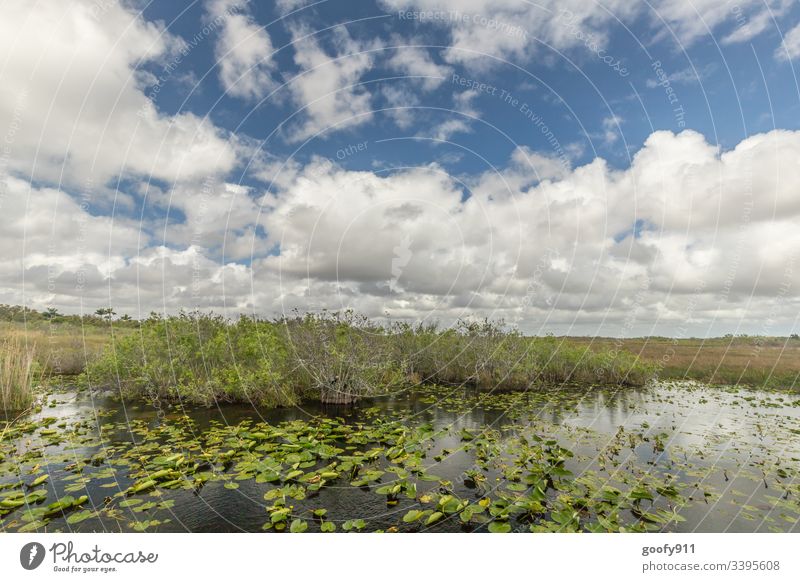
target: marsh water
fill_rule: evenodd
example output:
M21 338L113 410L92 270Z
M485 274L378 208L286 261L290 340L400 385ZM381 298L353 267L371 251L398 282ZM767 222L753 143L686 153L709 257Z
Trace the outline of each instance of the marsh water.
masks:
M205 532L274 531L660 531L743 532L800 531L800 397L794 394L683 383L658 383L642 389L582 387L539 388L521 393L483 392L461 387L427 387L371 399L349 408L314 405L270 410L231 404L205 408L126 402L112 396L66 390L50 395L42 409L7 426L0 442L0 500L10 500L0 520L3 531L182 531Z

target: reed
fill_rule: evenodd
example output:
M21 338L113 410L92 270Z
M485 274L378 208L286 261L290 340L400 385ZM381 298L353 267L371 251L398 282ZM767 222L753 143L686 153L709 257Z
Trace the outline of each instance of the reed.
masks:
M12 337L0 343L0 404L7 417L9 412L23 410L29 407L34 402L34 369L35 347L16 337Z

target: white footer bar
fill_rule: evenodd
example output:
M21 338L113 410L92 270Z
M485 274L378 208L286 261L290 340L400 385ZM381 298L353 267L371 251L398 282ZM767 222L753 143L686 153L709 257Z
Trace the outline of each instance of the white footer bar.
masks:
M475 534L116 534L0 534L0 570L3 580L95 579L120 581L165 580L315 580L353 582L372 578L381 582L446 579L485 580L541 580L543 576L561 580L577 580L579 576L616 580L800 580L800 534Z

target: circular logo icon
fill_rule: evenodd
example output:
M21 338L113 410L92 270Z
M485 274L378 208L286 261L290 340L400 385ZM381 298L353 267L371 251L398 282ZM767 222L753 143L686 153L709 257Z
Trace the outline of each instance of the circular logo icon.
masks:
M37 542L30 542L23 546L20 552L20 562L23 568L27 570L33 570L40 566L45 557L45 549L43 545Z

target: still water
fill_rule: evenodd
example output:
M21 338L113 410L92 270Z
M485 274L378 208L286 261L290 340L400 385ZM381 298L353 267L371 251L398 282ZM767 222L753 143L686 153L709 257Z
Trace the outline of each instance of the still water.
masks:
M550 531L586 531L587 524L597 523L594 503L612 488L628 501L618 504L620 525L640 524L650 531L750 532L800 531L800 397L792 394L681 383L660 383L642 389L552 388L510 393L487 393L465 388L431 387L371 399L351 408L328 408L312 404L296 408L264 410L252 406L222 405L213 408L161 407L72 391L53 393L42 410L7 427L0 441L0 500L23 500L0 517L2 531L164 531L231 532L287 529L294 520L298 531L320 531L326 521L337 531L486 531L494 520L514 531L530 531L531 525L549 524ZM529 494L535 480L525 472L546 462L559 468L537 502ZM543 507L526 514L508 510L507 501L522 497ZM86 495L87 499L62 511L49 504ZM678 516L673 520L641 519L658 511ZM402 520L411 510L430 508L419 520ZM482 515L463 520L462 508L469 506ZM573 517L559 517L560 507L575 508ZM163 466L169 475L147 483ZM402 484L399 495L385 492L394 484ZM639 499L631 491L649 491ZM662 494L665 486L678 493Z

